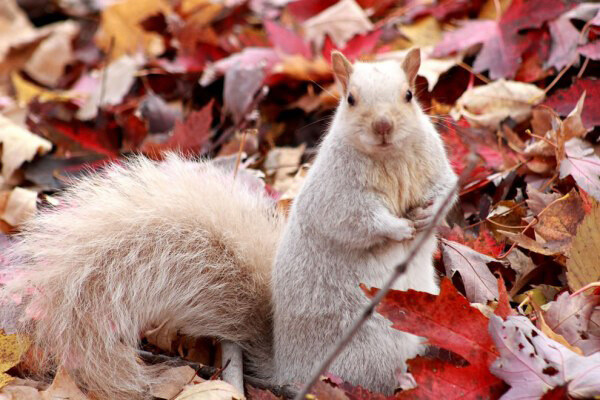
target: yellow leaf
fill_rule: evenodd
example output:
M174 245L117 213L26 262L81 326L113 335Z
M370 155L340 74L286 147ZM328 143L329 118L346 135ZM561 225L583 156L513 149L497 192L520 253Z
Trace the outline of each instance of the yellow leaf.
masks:
M3 387L14 378L4 373L17 364L18 364L21 358L28 349L30 344L29 340L25 337L14 335L6 335L0 329L0 388Z
M573 292L592 282L600 280L600 252L597 247L600 242L600 206L596 205L588 215L583 220L577 229L577 233L572 241L572 245L567 262L567 279L569 287Z
M412 42L414 46L423 47L436 45L442 38L442 31L438 22L434 17L430 16L420 19L410 25L401 26L400 30L404 36L405 36Z
M113 60L125 54L134 54L140 52L150 55L158 55L165 49L160 34L145 31L140 25L142 21L151 16L160 13L168 14L172 11L169 2L165 0L126 0L114 4L104 9L101 16L101 28L96 39L97 43Z
M11 79L16 95L19 106L24 107L36 97L40 102L55 101L66 101L82 97L83 95L68 91L51 91L27 81L14 71L11 75Z

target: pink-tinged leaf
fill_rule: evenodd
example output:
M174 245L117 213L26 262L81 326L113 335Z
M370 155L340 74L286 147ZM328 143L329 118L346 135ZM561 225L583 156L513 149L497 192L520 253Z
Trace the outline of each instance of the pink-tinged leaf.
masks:
M575 83L566 89L558 90L543 103L551 108L561 116L567 116L575 107L581 96L584 91L586 92L586 99L582 113L582 118L584 126L589 129L600 125L600 80L588 78L575 80Z
M236 67L242 67L250 69L255 68L261 68L267 75L276 63L280 62L280 57L275 50L271 48L253 47L249 47L228 57L220 60L206 68L200 80L201 85L205 86L209 84L219 77L224 75L230 69Z
M549 327L556 333L561 335L572 345L581 349L586 356L594 353L600 351L600 336L596 336L593 332L590 332L590 319L596 307L600 305L600 296L589 296L582 293L572 297L568 292L564 292L557 297L555 301L550 302L544 314L544 319Z
M445 33L441 42L436 45L433 54L434 57L442 57L451 53L467 49L472 46L477 44L484 43L500 33L498 23L492 20L472 20L470 21L465 21L458 29Z
M463 282L468 299L472 302L481 303L485 304L488 301L493 300L498 298L498 292L497 281L486 264L499 261L495 259L477 252L470 248L455 242L442 239L442 253L447 276L453 276L455 272L459 272Z
M579 47L578 51L580 54L593 60L600 60L600 39L599 39L595 41L587 44L583 46Z
M477 56L474 65L474 71L481 72L488 70L491 78L496 79L514 76L520 63L520 59L528 44L524 36L519 33L522 29L539 27L546 21L554 19L567 10L573 7L578 2L559 0L514 0L499 21L483 20L469 21L456 31L445 34L441 43L436 46L433 56L442 56L457 51L464 50L476 44L482 43L483 47Z
M301 36L294 32L270 20L265 20L264 24L268 37L274 48L285 54L292 55L298 54L303 56L308 59L312 58L312 53L307 43L305 43Z
M592 146L588 143L578 138L573 138L566 142L565 147L565 151L566 157L562 161L560 165L560 178L570 175L574 178L578 185L582 187L585 191L600 202L600 157L596 155Z
M231 114L235 123L239 124L254 105L254 99L256 94L262 86L265 75L262 68L258 67L250 68L245 68L241 66L237 66L228 70L225 74L225 79L223 93L224 109Z
M600 352L588 357L578 355L561 344L550 339L534 326L527 317L519 316L509 316L504 322L499 316L491 315L489 325L489 331L501 355L490 367L492 373L511 385L511 389L502 396L500 400L532 399L541 397L547 392L556 387L566 386L569 395L578 398L589 398L600 394Z
M550 56L546 64L559 70L575 61L579 57L577 53L577 43L580 35L578 30L573 25L569 19L565 18L559 18L549 23L550 32L552 37L552 44Z

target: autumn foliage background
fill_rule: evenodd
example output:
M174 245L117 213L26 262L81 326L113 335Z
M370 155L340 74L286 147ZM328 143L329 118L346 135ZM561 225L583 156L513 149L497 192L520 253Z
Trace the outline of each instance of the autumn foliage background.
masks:
M330 51L340 49L351 60L401 59L409 47L420 46L423 60L417 83L419 101L437 125L457 174L461 175L460 202L449 218L449 227L442 227L436 264L443 278L441 295L393 291L377 309L399 329L426 337L437 350L409 362L412 375L400 377L406 389L415 381L418 387L400 392L398 398L586 398L600 395L600 194L600 3L569 0L339 0L3 0L0 4L0 140L2 144L0 208L1 247L9 245L11 237L36 209L61 206L55 194L87 170L94 170L134 152L159 160L171 149L193 156L214 157L264 175L269 192L284 212L297 193L339 97L329 68ZM42 398L60 393L87 398L62 373L51 386L21 379L28 365L24 347L10 334L0 336L1 369L0 398ZM206 364L220 364L212 343L161 331L145 333L144 348ZM314 389L319 398L384 398L330 377ZM173 387L155 392L156 397L174 398L194 376L194 370L178 370ZM250 398L273 398L268 391L250 388ZM377 289L363 288L371 296Z

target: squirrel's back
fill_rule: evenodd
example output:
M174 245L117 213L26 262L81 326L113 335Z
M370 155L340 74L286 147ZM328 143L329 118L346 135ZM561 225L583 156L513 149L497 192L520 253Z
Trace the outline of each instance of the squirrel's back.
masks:
M17 330L30 334L43 356L41 365L52 366L61 363L85 387L113 399L146 397L148 386L156 381L157 371L142 365L135 355L141 332L163 324L192 336L213 336L240 343L251 362L264 368L270 358L271 334L270 276L272 263L283 222L262 188L254 187L250 181L207 162L191 162L171 154L165 162L157 163L138 157L81 180L62 195L60 207L40 212L27 224L12 249L12 264L8 273L15 277L3 290L3 301L21 294L20 319L28 319Z

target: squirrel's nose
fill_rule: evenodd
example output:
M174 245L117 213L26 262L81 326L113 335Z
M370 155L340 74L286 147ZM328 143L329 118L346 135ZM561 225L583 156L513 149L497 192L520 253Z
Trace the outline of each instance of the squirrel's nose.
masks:
M391 121L386 118L382 118L375 120L372 124L372 128L374 133L379 136L386 136L390 134L392 130L393 126Z

